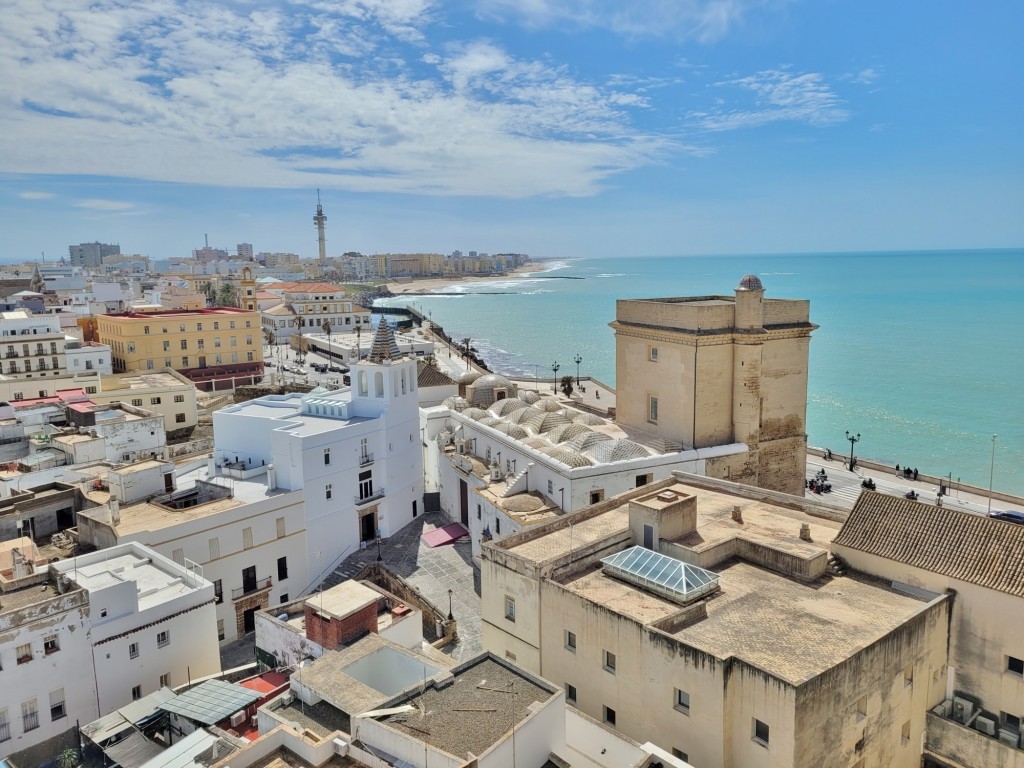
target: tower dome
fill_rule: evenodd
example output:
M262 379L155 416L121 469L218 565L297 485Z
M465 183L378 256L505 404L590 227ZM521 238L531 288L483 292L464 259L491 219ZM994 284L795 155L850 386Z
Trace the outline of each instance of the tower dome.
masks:
M746 274L740 281L736 290L757 291L764 291L763 285L759 277L753 274Z

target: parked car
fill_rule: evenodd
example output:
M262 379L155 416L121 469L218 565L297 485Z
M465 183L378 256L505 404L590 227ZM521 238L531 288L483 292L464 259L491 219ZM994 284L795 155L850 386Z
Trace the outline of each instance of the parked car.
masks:
M997 511L990 514L992 518L1018 524L1024 525L1024 513L1012 510L1007 510L1003 511Z
M327 367L329 371L335 373L347 373L349 369L341 366L331 365Z

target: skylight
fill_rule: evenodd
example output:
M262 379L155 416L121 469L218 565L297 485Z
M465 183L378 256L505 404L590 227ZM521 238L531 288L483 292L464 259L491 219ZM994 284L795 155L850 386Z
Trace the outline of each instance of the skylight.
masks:
M688 603L717 589L719 576L712 572L658 553L640 546L635 546L600 560L607 574L651 591L675 602Z

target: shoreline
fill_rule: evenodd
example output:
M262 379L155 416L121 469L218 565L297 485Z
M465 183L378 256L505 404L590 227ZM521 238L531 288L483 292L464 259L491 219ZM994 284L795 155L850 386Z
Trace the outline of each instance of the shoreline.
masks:
M459 277L454 276L440 278L436 277L418 278L412 278L407 282L389 282L385 286L394 296L411 295L428 295L441 289L456 286L514 281L523 279L530 275L553 271L552 269L543 269L544 263L533 262L501 275L486 275Z

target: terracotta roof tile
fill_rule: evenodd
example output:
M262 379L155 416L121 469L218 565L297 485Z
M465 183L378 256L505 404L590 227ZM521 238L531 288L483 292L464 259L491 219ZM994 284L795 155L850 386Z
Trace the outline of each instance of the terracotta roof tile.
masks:
M865 490L833 543L839 545L1017 596L1024 596L1024 526L972 514L949 508L938 508L927 504Z

